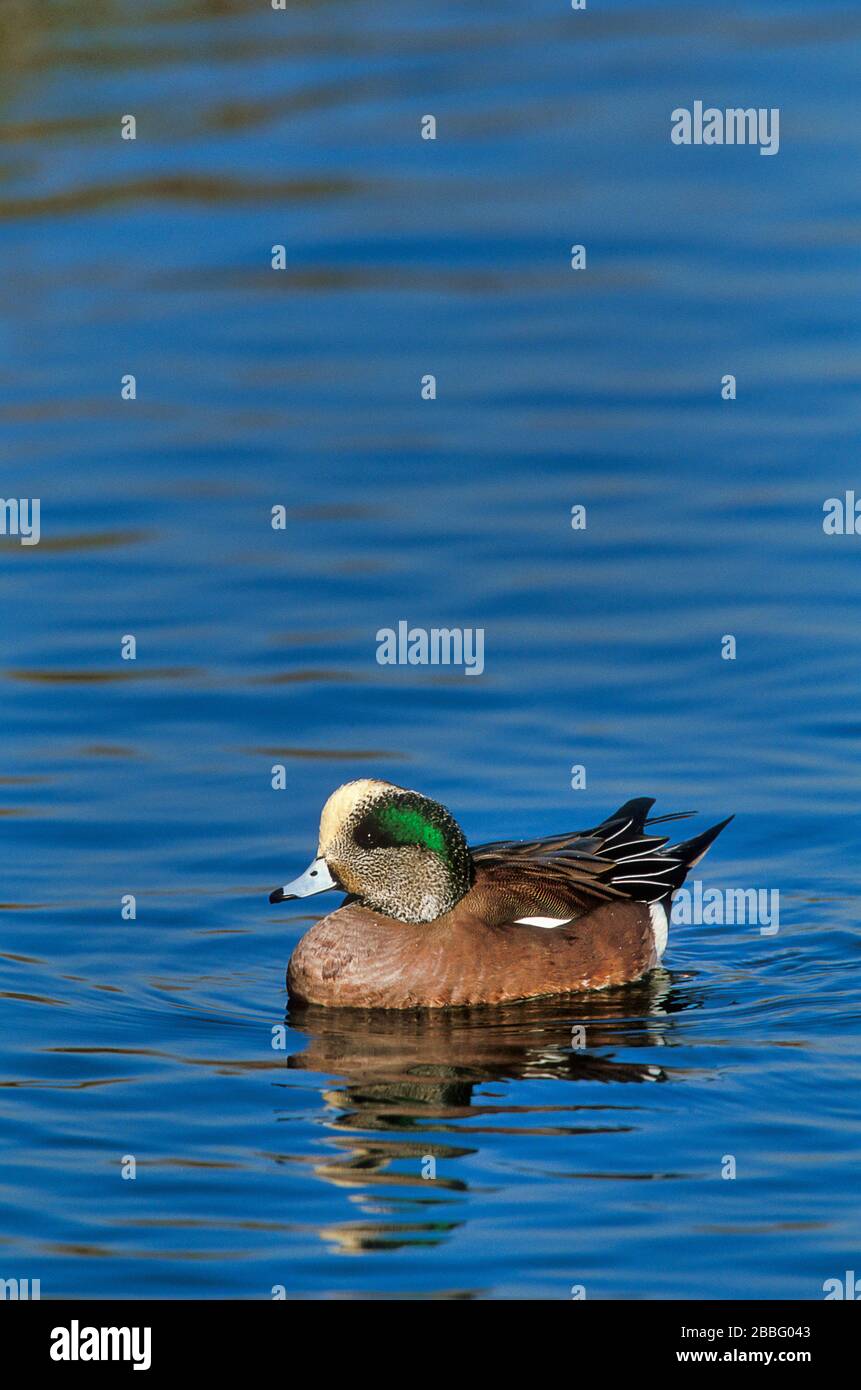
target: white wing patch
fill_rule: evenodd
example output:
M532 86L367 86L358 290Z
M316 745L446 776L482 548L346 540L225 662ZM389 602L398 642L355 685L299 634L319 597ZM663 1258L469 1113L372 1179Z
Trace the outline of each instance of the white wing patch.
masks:
M668 917L665 908L659 903L652 902L649 907L649 911L653 930L655 950L658 962L660 962L666 948L668 936Z
M519 919L515 919L515 924L533 925L543 928L554 928L570 923L574 918L561 919L550 917L541 917L537 916Z

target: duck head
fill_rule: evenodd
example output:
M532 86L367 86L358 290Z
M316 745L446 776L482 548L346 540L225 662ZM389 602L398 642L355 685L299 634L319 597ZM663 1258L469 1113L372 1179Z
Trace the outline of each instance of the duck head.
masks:
M270 903L300 898L333 889L350 894L363 906L405 923L428 923L449 912L470 888L473 874L471 857L464 834L450 813L438 803L417 793L383 781L363 779L343 784L329 798L322 811L317 856L301 876L270 894Z

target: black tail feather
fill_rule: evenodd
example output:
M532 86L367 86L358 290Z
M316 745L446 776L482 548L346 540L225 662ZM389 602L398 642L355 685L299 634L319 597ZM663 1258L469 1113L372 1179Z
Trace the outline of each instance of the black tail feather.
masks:
M732 815L698 835L673 847L670 852L680 859L688 870L700 862L708 849L723 829L734 819Z
M619 822L620 827L628 823L631 830L638 833L642 831L649 811L655 803L655 798L640 797L629 800L592 831L586 833L597 834L609 830Z
M644 797L628 803L599 829L603 839L600 852L615 862L609 879L613 886L637 901L669 904L674 894L683 884L690 869L700 861L723 828L732 820L732 816L686 841L671 846L665 837L648 835L643 826L677 818L683 813L645 820L645 815L653 803Z
M691 818L698 813L690 812L667 813L659 816L647 818L645 825L654 825L666 823L679 820Z

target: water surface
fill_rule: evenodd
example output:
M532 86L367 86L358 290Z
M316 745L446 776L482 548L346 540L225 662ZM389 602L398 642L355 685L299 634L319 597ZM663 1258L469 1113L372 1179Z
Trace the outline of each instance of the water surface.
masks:
M40 1278L43 1296L271 1297L434 1296L588 1298L822 1297L822 1282L859 1266L859 889L859 538L823 534L822 502L857 485L859 322L857 62L861 17L848 3L596 4L577 14L557 1L306 3L275 13L260 0L106 0L85 6L6 4L0 16L0 344L3 495L42 498L41 544L0 541L3 881L0 926L0 1278ZM473 842L591 825L631 795L734 822L697 872L707 886L779 889L781 926L677 925L662 970L634 987L593 997L427 1017L287 1011L283 971L295 941L330 899L272 909L266 894L308 863L321 803L338 782L369 774L417 787L449 804ZM671 146L669 112L694 102L781 107L781 153ZM398 623L485 628L485 674L377 665L375 632ZM588 246L587 272L569 270L571 244ZM437 115L437 141L418 138L423 114ZM726 372L739 379L735 403L719 398ZM572 505L587 506L587 530L571 531ZM420 399L424 374L437 376L437 400ZM571 790L571 765L587 767L587 788ZM287 270L270 269L272 245L285 245ZM137 400L120 399L124 374L136 375ZM271 790L273 764L287 768L287 789ZM119 659L127 634L137 637L137 661ZM135 142L118 137L127 113L137 118ZM737 660L720 659L724 635L736 636Z

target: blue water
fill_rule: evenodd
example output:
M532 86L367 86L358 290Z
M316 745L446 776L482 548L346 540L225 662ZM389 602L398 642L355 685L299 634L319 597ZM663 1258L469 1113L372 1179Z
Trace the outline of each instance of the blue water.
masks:
M575 14L560 0L267 4L262 0L105 0L98 5L10 6L0 14L0 186L3 496L41 497L41 544L0 539L3 885L0 924L0 1278L40 1279L42 1296L272 1297L437 1296L592 1298L822 1297L822 1281L858 1267L861 1016L858 843L861 538L823 534L823 501L859 485L859 232L857 82L861 13L848 3L595 3ZM450 805L473 842L588 826L634 794L732 823L696 873L706 887L779 890L779 932L748 924L675 925L662 969L637 986L595 997L422 1017L287 1012L283 975L292 946L332 898L270 908L266 894L309 862L321 803L340 781L370 774L418 788ZM781 108L780 151L672 146L669 112L697 101ZM375 632L402 619L418 626L485 628L485 673L377 665ZM587 270L569 269L571 244L587 245ZM425 113L438 118L437 141L418 138ZM721 400L723 374L737 375L738 400ZM122 115L136 115L137 140L120 140ZM137 400L120 399L123 374L136 375ZM437 376L437 400L420 399L425 373ZM286 246L286 271L269 268L274 244ZM571 530L573 505L587 506L587 529ZM136 636L137 660L120 659L123 636ZM586 789L571 789L571 765L586 766Z

